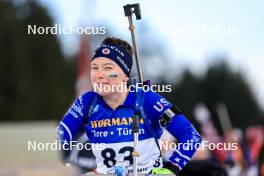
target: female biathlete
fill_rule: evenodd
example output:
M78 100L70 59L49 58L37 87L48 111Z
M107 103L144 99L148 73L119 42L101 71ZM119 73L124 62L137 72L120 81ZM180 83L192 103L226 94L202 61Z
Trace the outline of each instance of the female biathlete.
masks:
M128 173L133 173L133 137L132 126L133 118L136 112L140 111L139 128L139 139L138 146L139 150L138 165L138 173L171 173L163 167L160 151L160 138L162 134L162 129L165 128L179 141L177 147L174 151L169 160L169 165L174 167L179 171L188 163L195 152L198 144L201 144L201 137L193 126L176 106L167 101L157 93L150 90L146 91L139 88L130 88L127 83L129 81L132 64L133 49L127 42L117 38L111 38L105 38L101 43L100 47L96 49L91 62L91 81L94 87L94 91L87 92L80 96L72 105L59 123L60 134L60 138L63 143L66 150L70 146L75 135L83 128L86 132L92 147L91 148L96 159L96 173L114 173L116 164L121 162L126 165ZM123 91L120 91L120 84Z

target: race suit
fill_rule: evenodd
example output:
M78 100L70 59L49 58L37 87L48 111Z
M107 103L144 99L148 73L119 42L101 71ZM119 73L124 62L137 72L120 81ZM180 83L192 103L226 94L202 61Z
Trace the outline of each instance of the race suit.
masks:
M84 128L91 143L93 153L96 159L97 166L96 171L98 173L114 173L114 167L116 163L121 161L126 163L129 173L133 172L133 158L132 154L133 150L133 139L132 124L134 115L136 110L135 105L137 101L136 93L131 91L130 91L124 103L120 105L114 110L106 104L101 96L95 92L88 92L80 96L69 109L59 124L60 134L60 138L64 143L69 144L74 137L80 130L82 128ZM160 142L160 138L162 134L162 128L160 121L163 114L173 106L160 95L151 91L145 91L143 96L140 97L145 99L142 104L146 118L140 118L139 123L139 138L138 147L139 151L138 164L138 173L148 173L155 167L162 167L162 162L160 152L160 146L156 145ZM193 126L182 113L176 113L165 128L177 139L178 143L192 143L193 145L201 143L201 137ZM178 145L169 160L181 170L190 160L190 159L197 149L193 147L187 149L182 145ZM92 113L90 113L90 108L96 95L96 105L93 106Z

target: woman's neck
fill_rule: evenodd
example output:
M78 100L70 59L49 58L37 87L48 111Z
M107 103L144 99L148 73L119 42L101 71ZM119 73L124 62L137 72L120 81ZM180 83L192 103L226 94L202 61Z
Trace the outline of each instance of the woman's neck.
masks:
M124 103L129 92L130 91L125 91L127 92L119 92L108 96L104 96L103 99L107 105L111 107L114 110L120 105Z

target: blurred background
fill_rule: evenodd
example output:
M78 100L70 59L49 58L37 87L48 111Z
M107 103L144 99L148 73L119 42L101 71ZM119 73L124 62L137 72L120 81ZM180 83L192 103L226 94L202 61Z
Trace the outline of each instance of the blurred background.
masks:
M196 155L195 160L202 160L214 157L231 175L256 175L262 167L264 173L263 158L264 92L264 53L263 49L264 43L264 14L262 8L264 4L261 0L229 1L191 1L169 0L165 1L140 1L142 20L134 21L136 26L136 39L142 66L144 79L149 79L156 84L172 84L172 93L160 92L165 98L179 106L193 123L206 140L216 143L220 141L235 142L239 143L239 150L232 153L228 152L211 151L206 153L201 152ZM113 1L60 0L56 1L48 0L1 0L0 5L0 139L0 175L63 175L65 171L70 175L69 168L59 168L59 154L55 151L28 151L28 141L51 142L56 139L55 130L58 122L67 110L74 99L84 91L91 89L89 82L89 64L92 53L104 37L113 36L121 38L131 42L127 19L124 15L123 5L138 1ZM227 163L228 159L232 160L232 164Z

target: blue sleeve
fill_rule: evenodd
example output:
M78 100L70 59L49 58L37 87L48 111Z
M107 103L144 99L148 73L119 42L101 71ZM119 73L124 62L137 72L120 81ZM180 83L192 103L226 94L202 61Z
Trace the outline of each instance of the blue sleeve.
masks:
M166 128L178 141L178 142L177 146L169 160L170 161L174 164L181 170L190 160L193 155L199 147L200 143L202 142L202 138L194 127L189 121L183 114L178 114L173 118Z
M60 140L64 142L70 142L81 129L83 126L85 122L85 118L87 117L88 112L92 99L94 93L92 92L87 92L74 101L74 102L62 119L59 124L57 128L59 135Z
M174 151L172 155L169 160L181 170L190 160L193 155L198 147L202 140L201 137L197 131L194 127L184 115L180 113L179 113L174 116L168 124L166 128L177 140L178 142L177 148ZM160 126L159 122L161 117L165 111L172 107L172 104L165 100L163 97L156 93L152 92L147 92L146 95L144 105L146 112L152 119L152 123L154 126L158 123Z
M146 113L150 119L153 123L153 125L158 124L156 123L160 124L159 123L160 118L165 111L173 105L164 98L158 94L154 92L150 91L147 92L145 92L144 108L146 112Z
M172 104L163 98L163 97L156 93L151 91L147 91L149 92L145 92L144 103L143 107L148 119L150 119L149 120L154 132L155 132L155 137L158 139L160 139L161 135L162 135L163 131L160 125L160 118L165 111L172 106Z

